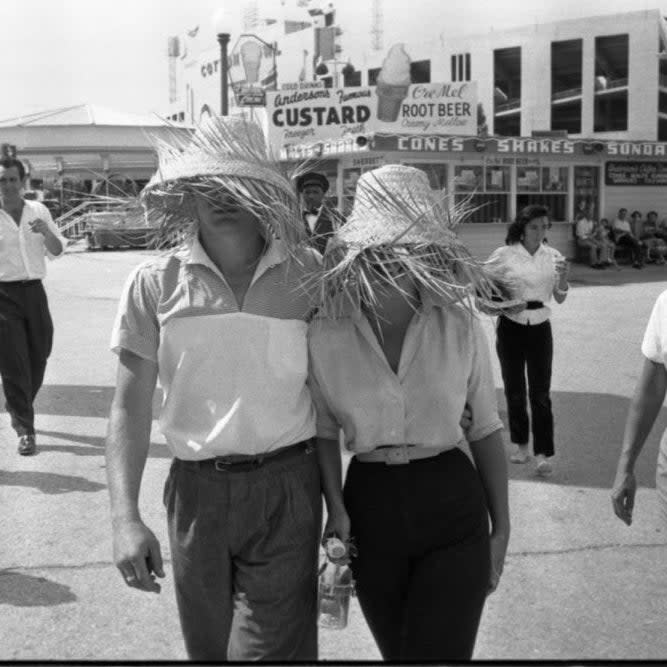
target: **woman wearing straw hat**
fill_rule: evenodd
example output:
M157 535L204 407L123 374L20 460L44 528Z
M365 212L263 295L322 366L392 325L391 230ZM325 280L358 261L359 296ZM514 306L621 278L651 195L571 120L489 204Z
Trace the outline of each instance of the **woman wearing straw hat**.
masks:
M149 260L135 270L124 287L111 344L119 355L118 380L111 412L106 458L113 519L114 559L127 585L144 591L160 591L154 576L164 576L159 541L141 519L137 500L150 440L152 397L158 375L164 393L158 423L174 458L164 492L177 602L188 655L192 660L313 660L317 659L316 588L318 546L321 527L321 497L318 462L314 453L315 417L307 386L307 319L311 301L301 286L306 271L313 271L319 261L316 251L296 249L304 237L297 200L289 178L268 159L261 128L237 119L213 119L185 142L159 146L159 170L142 193L151 215L162 214L161 240L185 236L190 241L182 251Z
M507 497L507 472L487 340L469 299L474 290L490 299L494 285L452 232L454 220L431 191L425 173L405 165L390 165L366 173L359 179L351 217L329 242L320 282L320 311L309 327L310 387L317 407L319 448L336 448L338 429L343 429L345 447L354 454L347 472L341 508L340 466L322 471L329 516L325 530L353 540L358 554L351 562L362 610L385 660L463 660L471 657L486 595L496 587L503 568L510 527ZM465 438L459 422L467 403L472 418L467 434L476 468L460 448Z

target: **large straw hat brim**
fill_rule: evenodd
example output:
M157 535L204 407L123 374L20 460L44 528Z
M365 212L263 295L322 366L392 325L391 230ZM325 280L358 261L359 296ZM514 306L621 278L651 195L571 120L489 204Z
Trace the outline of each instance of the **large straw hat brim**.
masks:
M146 205L165 214L160 232L170 238L181 233L180 227L190 229L197 220L195 194L214 199L224 193L232 195L242 206L253 212L273 235L286 241L286 246L290 252L305 239L305 231L301 222L298 198L286 167L272 156L265 143L262 129L256 124L242 118L229 118L215 117L204 122L185 140L180 136L155 142L159 167L142 192L142 200Z
M443 194L433 192L423 171L405 165L388 165L362 175L358 182L352 212L348 220L329 242L320 275L312 277L311 286L317 290L320 311L329 317L339 317L350 304L364 304L367 309L372 309L377 300L374 286L380 281L401 290L399 277L409 275L420 288L439 295L444 302L459 303L473 310L475 296L491 301L499 295L499 277L491 275L456 236L455 227L466 214L465 206L458 206ZM505 297L499 297L500 309Z

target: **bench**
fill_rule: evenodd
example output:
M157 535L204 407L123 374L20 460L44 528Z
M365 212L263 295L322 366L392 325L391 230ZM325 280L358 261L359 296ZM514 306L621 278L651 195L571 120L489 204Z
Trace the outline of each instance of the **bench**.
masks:
M577 243L576 230L576 223L572 223L572 235L574 246L574 263L588 264L589 260L589 252L588 248L581 246ZM614 256L615 261L620 264L628 264L632 263L632 254L629 247L625 246L616 245Z

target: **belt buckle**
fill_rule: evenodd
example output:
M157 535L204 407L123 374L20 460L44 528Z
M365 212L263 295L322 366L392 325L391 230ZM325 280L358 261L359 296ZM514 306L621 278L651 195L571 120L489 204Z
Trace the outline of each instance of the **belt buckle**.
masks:
M393 447L386 449L384 453L385 461L386 465L399 465L408 464L410 461L408 453L408 447L405 445L397 447Z
M216 471L223 472L229 469L233 464L224 460L221 458L216 458L214 461L214 467Z

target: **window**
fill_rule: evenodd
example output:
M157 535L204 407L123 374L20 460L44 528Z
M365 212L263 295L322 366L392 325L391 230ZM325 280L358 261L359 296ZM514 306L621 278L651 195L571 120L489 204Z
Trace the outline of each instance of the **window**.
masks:
M547 207L550 212L550 219L557 221L566 221L567 215L568 167L556 166L542 166L528 164L517 166L516 186L517 194L516 204L518 211L529 205L539 205Z
M551 131L564 131L569 134L581 134L582 103L581 98L576 100L564 103L552 103L551 112Z
M563 130L569 133L576 134L581 133L582 60L582 39L555 42L551 43L551 131Z
M659 109L658 109L660 113L667 114L667 92L659 91Z
M494 50L494 134L502 136L519 136L521 124L521 48L516 46L511 48Z
M591 219L595 220L599 219L599 166L574 166L574 203L575 213L580 211L584 213Z
M471 62L470 53L463 54L451 55L451 81L455 82L466 81L471 81Z
M361 71L355 70L349 73L343 71L343 85L346 87L361 86Z
M505 166L455 165L454 177L455 204L467 210L464 221L473 223L506 221L509 217L509 206L510 175L509 168Z
M423 60L421 61L412 62L410 66L410 75L412 83L430 83L430 60Z
M381 70L381 68L374 68L368 70L368 85L371 86L375 86L377 83L377 79L379 74Z
M627 34L596 37L595 42L595 81L594 132L626 131L628 127L628 84L629 62L629 39Z
M627 131L628 127L628 99L627 90L623 91L619 91L602 96L596 96L595 100L594 115L595 121L594 132Z

